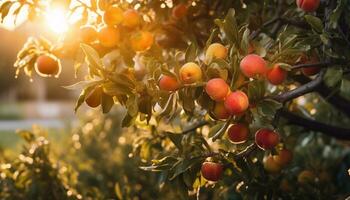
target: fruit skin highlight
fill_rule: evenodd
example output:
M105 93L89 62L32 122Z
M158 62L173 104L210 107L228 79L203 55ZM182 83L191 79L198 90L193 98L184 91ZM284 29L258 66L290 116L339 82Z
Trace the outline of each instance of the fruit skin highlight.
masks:
M231 115L235 115L242 114L249 106L249 100L247 96L244 92L238 90L229 94L226 98L225 103L225 107Z
M222 164L213 162L204 162L202 165L201 169L201 173L204 178L210 181L212 181L216 182L216 181L220 180L221 177L223 172L223 168Z
M123 26L130 28L134 28L140 25L142 20L141 17L137 11L133 9L129 9L125 11L124 10L123 17Z
M40 73L38 74L49 75L55 75L59 73L60 69L60 65L58 60L49 55L40 55L36 60L36 66L35 64L36 70Z
M102 99L101 99L103 92L102 87L97 87L86 97L85 101L88 106L92 108L95 108L99 106L100 104L101 106Z
M202 80L202 73L201 69L196 63L190 62L182 66L179 71L181 81L185 84L192 84L198 82Z
M227 83L223 79L219 78L215 78L208 81L205 88L207 94L215 101L224 101L226 97L230 91L230 89Z
M297 6L306 12L313 12L317 10L320 4L320 0L296 0L296 2Z
M139 52L145 51L149 49L153 45L154 41L154 36L151 32L145 31L141 31L132 35L130 39L131 41L131 46L134 51Z
M212 60L216 58L219 59L226 59L228 54L228 49L226 47L219 43L214 43L210 45L206 51L205 62L207 64L209 64Z
M105 26L100 29L98 33L98 38L102 46L109 48L117 46L120 40L120 34L119 29L113 28L114 27L109 27Z
M251 78L252 78L259 75L264 75L267 71L267 65L264 59L258 55L254 54L249 54L241 60L240 64L240 68L243 74L248 77Z
M266 75L266 77L269 82L274 85L279 85L283 83L287 76L287 72L283 69L277 64L276 64L270 69L269 69Z
M260 148L264 150L268 150L273 149L279 142L279 138L280 140L279 134L275 132L272 130L265 128L261 128L263 129L258 130L255 135L255 142Z
M118 25L121 24L124 18L123 15L123 10L120 8L116 6L111 6L113 7L109 7L105 12L103 16L103 19L104 23L110 26Z
M248 139L249 133L249 128L244 124L239 123L231 126L230 127L227 132L227 136L232 143L237 144L243 143Z
M176 78L170 76L164 75L163 74L159 81L159 87L161 90L170 91L174 91L179 90L177 89L181 86L180 85L177 80Z

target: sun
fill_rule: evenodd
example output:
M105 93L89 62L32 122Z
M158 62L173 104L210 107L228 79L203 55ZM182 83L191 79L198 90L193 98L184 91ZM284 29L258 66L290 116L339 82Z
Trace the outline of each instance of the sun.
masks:
M58 8L52 8L47 10L45 14L45 19L47 24L53 32L57 33L58 34L66 32L68 29L69 25L66 14L65 10L61 8L57 7Z

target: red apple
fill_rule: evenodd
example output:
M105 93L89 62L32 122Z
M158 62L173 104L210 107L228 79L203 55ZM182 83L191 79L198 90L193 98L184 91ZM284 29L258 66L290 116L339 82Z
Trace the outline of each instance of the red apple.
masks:
M212 181L216 182L216 181L220 180L221 177L223 172L223 168L222 164L213 162L204 162L202 165L201 169L201 173L204 178L210 181Z
M219 78L215 78L210 80L209 80L206 85L205 89L207 93L213 100L218 101L224 101L230 90L230 89L228 85L223 79Z
M235 144L243 143L248 139L249 133L249 128L244 124L239 123L231 126L230 127L228 130L227 135L230 141Z
M263 75L266 73L267 69L266 63L264 59L258 55L254 54L249 54L241 60L240 64L240 68L243 74L248 77L251 78L252 78L259 75Z
M306 12L313 12L317 10L320 4L320 0L296 0L296 2L297 6Z
M272 130L265 128L261 128L263 129L258 130L255 135L255 142L258 146L264 150L266 150L274 148L279 142L279 134L275 132Z
M233 92L226 97L225 103L225 107L230 114L233 115L237 115L243 113L249 106L249 100L247 96L244 92L240 91L237 91Z

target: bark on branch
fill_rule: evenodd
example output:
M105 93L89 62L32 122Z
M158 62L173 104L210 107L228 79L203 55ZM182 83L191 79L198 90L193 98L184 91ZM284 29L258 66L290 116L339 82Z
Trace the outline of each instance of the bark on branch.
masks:
M350 140L350 129L335 126L327 124L310 119L303 117L300 116L284 109L281 109L279 112L281 117L288 119L289 123L292 124L296 125L301 126L309 130L311 130L324 133L325 134L332 137L343 140Z

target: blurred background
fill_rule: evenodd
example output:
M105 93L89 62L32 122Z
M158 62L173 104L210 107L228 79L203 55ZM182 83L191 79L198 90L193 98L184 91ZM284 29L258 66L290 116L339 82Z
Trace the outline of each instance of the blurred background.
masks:
M42 36L54 40L58 38L60 33L48 27L45 21L41 23L31 22L19 22L16 27L10 18L6 18L4 24L0 26L0 133L2 138L0 141L0 146L7 147L14 147L18 141L18 137L14 131L18 129L26 129L31 128L32 124L37 124L52 129L54 133L59 132L76 121L76 116L73 111L76 97L77 95L75 91L64 89L62 86L70 85L78 81L74 77L74 69L70 60L62 62L63 66L62 75L58 78L54 78L49 80L39 76L35 76L31 81L22 74L15 78L15 69L13 66L18 52L29 37L33 36L37 37Z
M28 37L45 37L52 41L56 41L65 30L66 22L63 9L58 8L53 10L53 14L47 16L47 19L41 19L41 21L25 21L24 17L19 16L15 25L14 18L7 17L0 26L0 136L1 134L0 146L7 147L15 147L19 137L15 135L15 130L20 129L30 129L34 123L52 130L53 134L57 134L68 127L72 126L76 122L77 118L73 111L76 98L78 91L67 90L62 87L76 83L79 79L74 77L73 62L65 59L62 63L62 75L58 78L47 79L36 75L31 81L21 73L16 79L14 64L18 52L22 48ZM25 16L25 11L19 14Z

